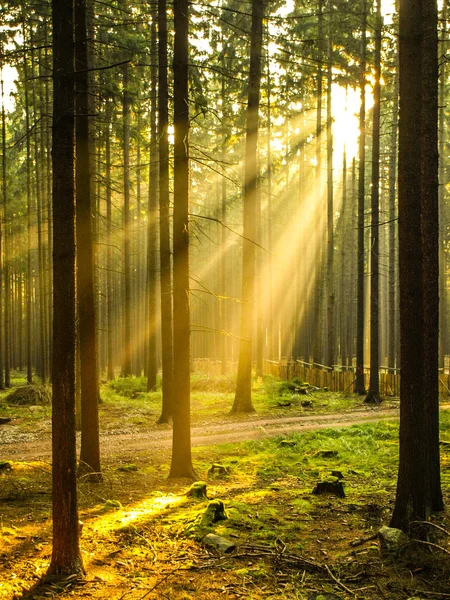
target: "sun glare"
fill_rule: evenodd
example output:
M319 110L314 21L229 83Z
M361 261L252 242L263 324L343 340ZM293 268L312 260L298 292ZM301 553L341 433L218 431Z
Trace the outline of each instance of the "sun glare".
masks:
M360 100L359 91L351 88L345 88L338 84L333 84L332 97L333 131L334 161L340 161L335 167L339 168L342 161L342 155L345 148L349 161L356 155L358 150L359 128L359 123L358 114L360 107Z

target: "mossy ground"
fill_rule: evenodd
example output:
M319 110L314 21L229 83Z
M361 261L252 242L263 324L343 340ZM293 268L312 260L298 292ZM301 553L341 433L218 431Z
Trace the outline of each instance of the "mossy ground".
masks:
M235 553L223 557L208 551L188 533L209 502L186 497L190 481L168 481L168 452L133 457L132 462L113 456L103 456L103 482L97 485L81 480L79 487L80 518L84 522L81 545L87 577L77 582L71 581L33 591L33 598L64 597L126 599L160 598L173 600L190 599L241 598L250 599L277 598L311 600L321 594L329 598L405 599L414 595L423 598L447 598L450 580L448 555L436 548L425 556L394 563L381 559L377 541L370 539L382 524L388 524L394 501L398 451L398 424L385 422L216 446L193 448L193 459L200 479L208 481L208 498L223 500L229 520L216 522L213 531L237 544ZM20 598L46 572L51 552L51 473L49 464L16 461L0 475L0 599ZM102 387L101 428L139 430L152 426L159 413L159 395L141 390L142 382L120 382L122 394L112 385ZM208 390L193 391L194 423L227 420L232 392L214 390L213 380L208 382ZM46 435L50 415L47 408L38 411L2 405L0 395L0 414L16 416L24 433L42 426ZM271 390L264 381L257 384L254 397L257 411L272 416L278 412L279 382L270 380ZM313 412L361 406L361 399L313 391ZM311 493L317 481L329 478L334 470L342 473L346 497L316 496ZM450 446L442 445L442 472L445 500L450 502ZM450 440L450 418L444 410L441 421L443 440ZM208 476L208 471L215 462L229 468L227 474ZM446 512L434 516L434 522L449 531L450 520ZM448 550L447 535L437 536L435 543Z

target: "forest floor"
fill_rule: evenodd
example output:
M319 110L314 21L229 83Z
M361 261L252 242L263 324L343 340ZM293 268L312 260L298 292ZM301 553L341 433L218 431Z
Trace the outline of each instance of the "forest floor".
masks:
M359 398L314 390L303 399L273 380L255 386L256 415L228 416L233 396L225 384L199 378L193 383L193 461L200 479L207 482L208 500L186 497L191 481L169 479L171 433L169 425L154 425L159 411L159 394L145 394L136 382L130 391L104 386L100 411L103 482L95 485L81 479L79 486L80 519L84 522L81 546L86 575L82 579L34 588L47 569L51 552L51 523L50 406L10 406L0 394L0 414L13 420L0 428L0 459L10 466L0 471L0 599L39 598L100 598L138 600L157 598L174 600L227 598L234 599L279 598L309 600L450 598L449 517L446 512L433 516L433 547L411 545L396 559L381 556L377 535L379 527L388 524L394 501L398 450L398 399L388 399L378 407L366 407ZM202 517L210 499L222 499L229 519L205 526ZM212 531L237 545L233 553L221 554L201 543L204 534ZM311 494L318 481L334 481L341 476L346 496ZM447 505L450 500L450 445L442 444L443 489ZM450 417L447 405L442 405L442 440L450 442ZM226 467L223 473L209 472L215 463Z

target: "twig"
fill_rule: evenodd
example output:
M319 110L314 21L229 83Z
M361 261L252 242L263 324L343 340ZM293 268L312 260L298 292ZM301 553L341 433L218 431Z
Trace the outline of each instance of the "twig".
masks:
M405 547L410 545L416 543L420 545L423 545L438 549L439 550L450 556L450 551L443 547L437 544L422 540L414 539L407 542L401 546L401 549L405 548Z
M325 567L327 571L330 576L336 583L339 586L345 591L353 595L353 591L344 584L334 575L329 567L325 563Z
M444 528L430 521L414 521L410 523L410 525L419 524L425 524L435 528L444 533L448 536L450 536L450 532L448 531Z
M350 544L351 547L358 547L370 541L377 539L378 535L379 534L375 534L373 535L365 538L353 540Z

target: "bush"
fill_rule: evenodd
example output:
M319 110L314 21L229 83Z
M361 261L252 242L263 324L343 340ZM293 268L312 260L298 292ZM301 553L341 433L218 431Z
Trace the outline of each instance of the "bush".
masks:
M131 377L120 377L108 382L108 387L118 394L125 397L132 398L137 398L141 395L147 392L147 377Z

